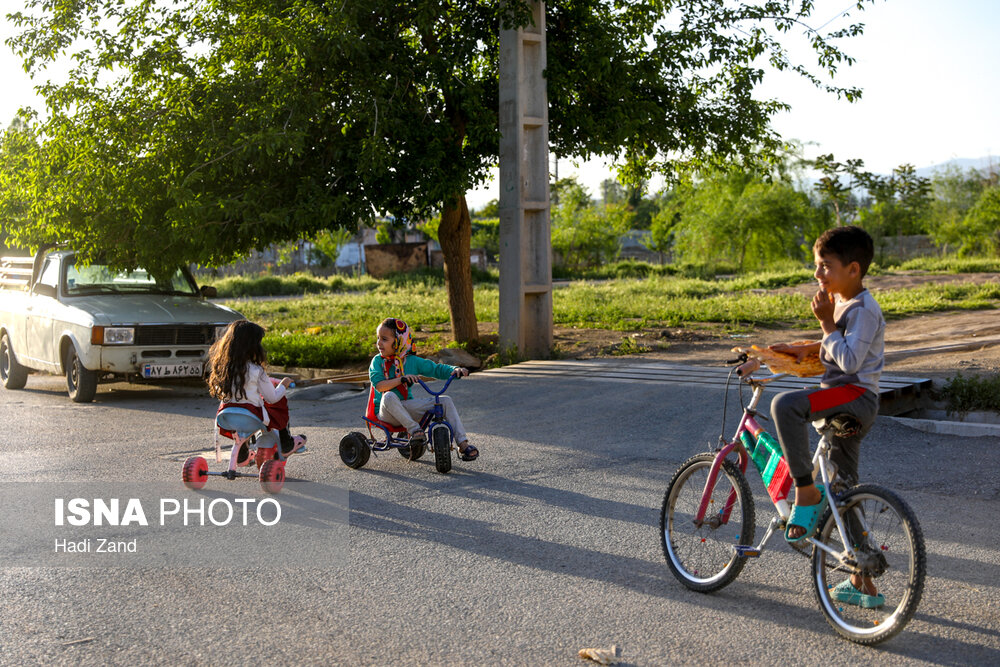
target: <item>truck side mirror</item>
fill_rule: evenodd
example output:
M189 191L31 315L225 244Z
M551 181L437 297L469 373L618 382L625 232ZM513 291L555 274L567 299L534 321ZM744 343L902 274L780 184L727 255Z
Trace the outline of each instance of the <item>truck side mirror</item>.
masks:
M217 290L214 286L206 285L202 285L199 290L202 297L207 298L217 298Z
M37 284L33 286L32 291L36 294L54 298L56 295L56 287L52 285L44 284Z

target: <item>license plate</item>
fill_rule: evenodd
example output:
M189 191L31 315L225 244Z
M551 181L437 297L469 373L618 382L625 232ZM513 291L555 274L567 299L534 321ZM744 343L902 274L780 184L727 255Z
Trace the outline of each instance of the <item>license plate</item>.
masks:
M203 373L203 364L200 362L192 363L158 364L151 363L143 365L143 378L157 378L178 377L201 376Z

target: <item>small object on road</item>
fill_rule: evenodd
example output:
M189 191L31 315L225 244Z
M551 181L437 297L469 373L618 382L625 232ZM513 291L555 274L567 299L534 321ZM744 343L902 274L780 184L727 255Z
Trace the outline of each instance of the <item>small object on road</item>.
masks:
M588 659L603 665L612 665L620 662L622 655L622 649L618 645L614 644L608 648L589 648L581 649L578 654L581 659Z
M63 641L62 646L70 646L75 645L92 642L96 640L95 636L88 637L64 642Z

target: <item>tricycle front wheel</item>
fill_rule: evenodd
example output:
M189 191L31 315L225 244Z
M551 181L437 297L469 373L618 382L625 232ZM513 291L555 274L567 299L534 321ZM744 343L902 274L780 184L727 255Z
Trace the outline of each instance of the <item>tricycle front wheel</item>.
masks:
M433 428L431 433L433 450L434 450L436 470L441 473L447 473L452 469L451 448L451 433L447 426L439 425Z

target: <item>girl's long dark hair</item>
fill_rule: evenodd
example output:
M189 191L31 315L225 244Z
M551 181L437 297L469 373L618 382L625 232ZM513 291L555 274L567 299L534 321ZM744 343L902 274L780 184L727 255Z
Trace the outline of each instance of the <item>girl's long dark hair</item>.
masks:
M244 388L248 363L255 363L262 366L266 364L267 355L262 345L265 330L260 326L246 320L238 320L229 324L221 338L214 343L209 352L210 373L208 379L210 395L220 400L229 398L233 400L246 399Z

